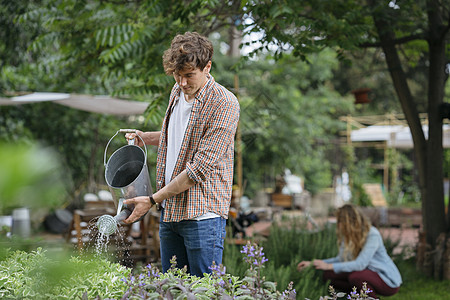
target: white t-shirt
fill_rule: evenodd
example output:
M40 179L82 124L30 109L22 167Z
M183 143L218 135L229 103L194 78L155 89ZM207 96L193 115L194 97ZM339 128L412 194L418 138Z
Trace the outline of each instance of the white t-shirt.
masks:
M167 135L167 153L166 158L165 179L166 185L170 182L172 177L173 171L175 167L184 137L185 133L192 109L193 102L187 102L184 94L181 90L179 99L174 102L168 126ZM220 216L211 212L205 214L194 219L197 220L201 220L218 217ZM162 204L163 208L165 205L165 200Z

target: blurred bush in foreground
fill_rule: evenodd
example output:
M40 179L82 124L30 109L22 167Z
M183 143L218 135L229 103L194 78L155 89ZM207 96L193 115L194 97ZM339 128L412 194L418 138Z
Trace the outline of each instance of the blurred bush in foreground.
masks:
M50 209L60 206L66 200L65 178L62 166L57 153L50 148L45 148L36 144L0 144L0 215L10 214L13 209L20 207L26 207L31 210L43 208Z

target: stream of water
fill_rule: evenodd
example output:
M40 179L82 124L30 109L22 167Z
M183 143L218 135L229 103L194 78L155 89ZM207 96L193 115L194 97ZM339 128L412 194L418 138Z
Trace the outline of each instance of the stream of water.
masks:
M130 248L131 242L126 239L126 234L127 228L118 223L114 232L110 234L105 233L105 231L97 227L97 221L101 216L93 218L88 224L87 229L89 232L87 235L88 239L82 252L92 254L97 257L102 257L123 263L130 260Z

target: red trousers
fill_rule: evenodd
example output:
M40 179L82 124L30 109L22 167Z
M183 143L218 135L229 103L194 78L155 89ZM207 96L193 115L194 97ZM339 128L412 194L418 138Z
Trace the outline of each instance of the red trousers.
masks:
M368 295L376 299L377 295L390 296L398 292L399 287L393 288L387 285L380 277L377 273L368 269L360 271L340 273L338 274L331 270L323 271L323 277L325 281L329 280L331 281L330 285L332 285L336 290L340 290L344 292L349 293L353 290L353 286L357 288L357 291L359 294L364 282L368 283L367 284L367 288L369 288L372 292L368 294Z

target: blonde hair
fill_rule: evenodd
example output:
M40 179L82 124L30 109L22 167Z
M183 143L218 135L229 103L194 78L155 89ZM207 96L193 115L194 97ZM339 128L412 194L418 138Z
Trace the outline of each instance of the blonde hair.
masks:
M365 244L371 225L370 221L362 211L355 206L350 204L346 204L336 211L337 225L337 231L338 245L344 245L343 260L352 260L356 258Z
M212 60L213 52L213 45L207 38L195 32L187 32L182 35L180 34L174 37L171 43L171 47L164 52L163 57L163 64L165 72L168 75L184 70L189 70L198 68L202 71L208 63L208 62Z

